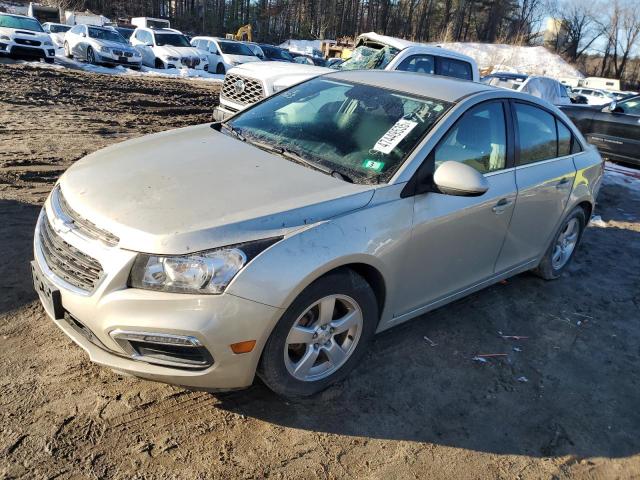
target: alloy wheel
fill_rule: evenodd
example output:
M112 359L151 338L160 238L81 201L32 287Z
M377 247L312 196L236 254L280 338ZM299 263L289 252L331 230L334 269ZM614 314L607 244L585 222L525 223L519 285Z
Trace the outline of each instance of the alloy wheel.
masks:
M307 308L303 314L299 316L291 328L285 342L284 357L286 368L291 375L298 380L310 382L319 380L327 377L334 373L345 364L355 350L363 329L363 314L360 307L354 299L345 295L330 295L319 300Z
M552 257L552 265L555 270L561 269L569 260L577 244L580 231L579 219L571 218L557 238Z

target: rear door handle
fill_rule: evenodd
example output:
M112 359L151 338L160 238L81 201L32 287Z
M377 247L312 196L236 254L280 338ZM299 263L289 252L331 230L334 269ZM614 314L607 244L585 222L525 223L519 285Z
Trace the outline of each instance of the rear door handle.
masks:
M492 207L492 211L498 215L504 213L504 211L514 202L511 200L506 198L502 198L496 203L494 207Z
M556 188L561 188L568 184L569 184L569 177L564 177L556 184Z

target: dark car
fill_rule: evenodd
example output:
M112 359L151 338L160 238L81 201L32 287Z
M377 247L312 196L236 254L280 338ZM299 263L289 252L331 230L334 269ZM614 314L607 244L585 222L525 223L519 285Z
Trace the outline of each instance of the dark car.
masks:
M307 64L323 67L327 66L326 65L326 60L322 58L295 52L290 52L291 55L296 63Z
M640 94L619 102L613 102L606 107L598 106L566 106L560 107L580 130L590 143L598 147L603 157L616 161L633 164L640 166Z
M266 44L258 44L258 45L264 54L263 60L268 61L294 62L293 58L287 50L272 45Z

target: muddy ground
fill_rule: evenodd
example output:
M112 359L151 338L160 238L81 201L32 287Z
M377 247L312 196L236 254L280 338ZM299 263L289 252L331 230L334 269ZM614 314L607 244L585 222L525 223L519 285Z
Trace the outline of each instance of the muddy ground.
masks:
M40 207L56 178L76 159L108 144L151 132L210 120L217 87L200 82L117 77L24 66L0 66L0 478L508 478L640 478L640 195L617 182L604 185L597 211L604 221L589 229L569 271L560 280L548 283L526 273L378 336L361 366L344 382L314 398L296 403L282 401L257 382L251 389L226 395L196 392L122 376L95 365L45 315L32 289L29 271L33 227ZM477 353L508 353L483 364L471 360ZM520 340L504 340L499 333L528 337Z

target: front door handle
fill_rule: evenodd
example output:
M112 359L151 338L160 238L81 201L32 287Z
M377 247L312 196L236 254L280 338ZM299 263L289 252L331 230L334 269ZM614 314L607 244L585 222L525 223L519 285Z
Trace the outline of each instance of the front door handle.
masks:
M492 211L498 215L504 213L504 211L514 202L511 200L506 198L502 198L496 203L494 207L492 207Z

